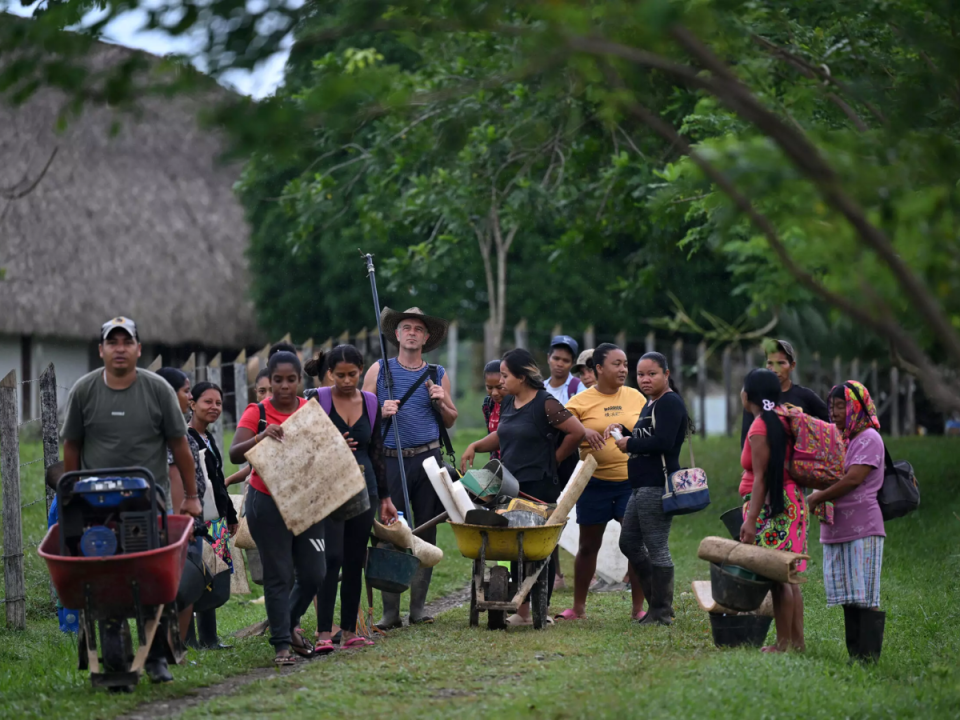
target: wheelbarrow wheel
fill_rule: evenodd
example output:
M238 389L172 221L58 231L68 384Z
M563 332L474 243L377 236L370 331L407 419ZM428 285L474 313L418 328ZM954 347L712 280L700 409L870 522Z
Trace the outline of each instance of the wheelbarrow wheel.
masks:
M484 566L477 559L474 563L474 573L471 579L470 594L471 601L469 615L469 623L470 627L479 627L479 609L477 605L477 599L476 584L479 577L479 582L483 583Z
M538 578L531 591L531 597L530 597L533 625L535 629L544 629L547 625L548 614L549 610L548 605L548 573L545 567L540 573Z
M495 602L505 602L508 600L509 582L509 572L506 567L498 566L492 569L490 574L489 591L487 594L489 600ZM492 630L501 630L506 628L505 615L505 611L501 610L488 610L488 628Z
M128 619L112 619L100 621L100 643L104 672L126 672L129 668L133 658L133 653L130 629Z

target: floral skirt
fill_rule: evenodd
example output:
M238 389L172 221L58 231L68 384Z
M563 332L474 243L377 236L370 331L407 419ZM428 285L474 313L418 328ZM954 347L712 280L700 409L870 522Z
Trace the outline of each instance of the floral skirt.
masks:
M769 502L764 505L757 520L756 544L761 547L803 554L807 553L808 510L802 489L793 483L784 488L784 512L772 516ZM743 516L745 520L748 514L751 495L744 497ZM801 560L796 568L801 572L806 569L806 560Z
M227 520L223 517L207 523L212 541L212 547L217 556L228 565L232 574L233 570L233 565L229 542L229 534Z

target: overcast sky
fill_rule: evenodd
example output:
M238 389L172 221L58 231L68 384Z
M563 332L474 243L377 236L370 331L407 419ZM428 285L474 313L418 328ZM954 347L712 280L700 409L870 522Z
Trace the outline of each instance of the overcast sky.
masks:
M133 11L118 18L107 26L105 36L107 41L128 47L143 50L160 56L172 53L191 53L191 46L189 38L172 38L159 31L140 31L145 21L145 14L141 11ZM272 94L282 80L284 67L290 49L288 49L273 56L259 65L254 72L242 71L231 71L224 76L224 81L241 93L259 98ZM4 8L17 15L29 16L36 4L24 8L15 0L9 4L0 0L0 11Z

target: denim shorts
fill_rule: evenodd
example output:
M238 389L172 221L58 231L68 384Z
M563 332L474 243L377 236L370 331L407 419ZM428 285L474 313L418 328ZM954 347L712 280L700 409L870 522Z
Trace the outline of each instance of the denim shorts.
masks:
M577 525L603 525L612 520L619 520L623 518L626 512L626 507L632 493L631 483L627 481L612 481L604 480L592 477L576 504L577 520Z

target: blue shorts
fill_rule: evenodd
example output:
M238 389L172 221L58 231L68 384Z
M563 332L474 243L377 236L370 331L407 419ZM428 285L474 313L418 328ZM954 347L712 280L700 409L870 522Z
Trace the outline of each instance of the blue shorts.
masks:
M577 520L577 525L603 525L612 520L620 520L625 516L627 504L632 493L631 483L627 481L609 481L592 477L576 504Z

